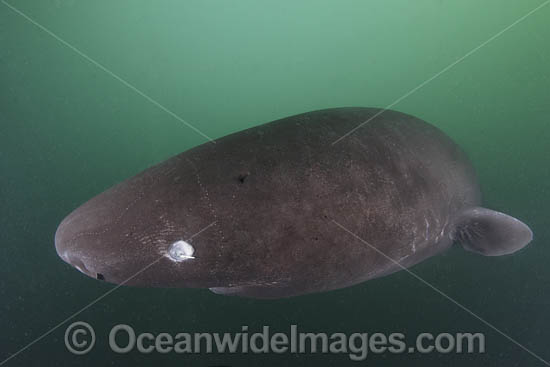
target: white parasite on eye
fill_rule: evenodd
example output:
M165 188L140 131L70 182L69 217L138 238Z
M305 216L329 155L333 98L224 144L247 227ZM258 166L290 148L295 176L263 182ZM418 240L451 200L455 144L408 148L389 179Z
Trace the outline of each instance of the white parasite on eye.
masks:
M191 259L196 259L193 255L195 251L192 245L182 240L180 240L173 243L170 247L168 251L167 255L172 261L179 262Z

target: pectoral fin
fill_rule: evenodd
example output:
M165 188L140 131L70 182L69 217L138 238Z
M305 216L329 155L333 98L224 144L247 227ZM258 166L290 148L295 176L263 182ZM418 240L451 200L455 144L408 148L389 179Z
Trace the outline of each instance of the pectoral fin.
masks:
M209 288L212 293L223 295L238 296L243 297L263 299L272 299L288 297L300 294L292 289L285 287L259 286L248 285L246 286L222 287L217 287Z
M497 256L509 254L517 251L527 245L533 239L533 233L527 225L517 219L505 214L485 208L476 207L462 211L456 218L454 222L454 229L451 235L452 239L460 244L467 250L487 256Z

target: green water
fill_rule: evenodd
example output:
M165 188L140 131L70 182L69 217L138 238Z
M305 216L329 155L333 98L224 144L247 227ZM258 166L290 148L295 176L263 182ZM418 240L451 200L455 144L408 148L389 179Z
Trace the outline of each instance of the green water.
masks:
M548 157L550 138L550 5L541 8L507 30L510 25L542 4L543 0L499 1L396 0L392 1L210 1L40 1L12 0L0 3L0 323L0 360L4 360L115 287L86 277L59 260L52 241L58 222L78 205L117 182L175 154L207 141L179 118L213 138L296 113L337 106L387 106L419 117L443 129L467 151L480 175L485 206L511 214L527 222L536 234L531 246L512 256L484 258L457 248L414 267L412 271L541 358L550 360L548 345L550 338L550 254L547 210L550 206ZM228 366L270 365L544 366L543 362L405 271L343 290L276 301L263 301L217 296L206 290L116 289L6 362L5 366L120 365ZM169 354L113 353L106 338L114 324L127 323L138 332L239 332L242 324L257 332L264 325L286 333L292 324L311 332L403 332L409 340L422 332L480 332L486 335L486 353L369 354L365 362L352 362L345 354ZM94 326L98 340L92 352L80 357L68 352L63 341L66 326L79 319ZM121 79L166 108L160 107L124 83ZM10 5L43 27L39 28Z

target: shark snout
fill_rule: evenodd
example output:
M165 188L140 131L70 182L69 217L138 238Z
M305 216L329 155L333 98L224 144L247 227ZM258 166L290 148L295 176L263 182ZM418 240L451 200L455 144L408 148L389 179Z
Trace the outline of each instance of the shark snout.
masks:
M104 278L103 274L95 269L94 263L98 263L98 259L90 249L90 240L89 229L80 227L70 215L60 224L56 232L55 239L55 245L58 256L66 262L84 274L90 277L103 280Z
M55 245L56 251L60 258L84 274L96 279L105 280L113 261L113 254L109 247L113 240L119 239L117 231L113 230L113 216L122 209L112 201L107 205L92 200L70 213L59 225L55 235Z

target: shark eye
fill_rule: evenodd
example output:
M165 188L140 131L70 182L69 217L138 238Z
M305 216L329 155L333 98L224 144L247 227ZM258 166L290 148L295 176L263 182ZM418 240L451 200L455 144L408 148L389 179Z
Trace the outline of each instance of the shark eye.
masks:
M168 253L169 258L176 262L180 262L186 260L195 258L193 255L195 250L194 250L193 246L186 242L182 240L173 243L170 247Z

